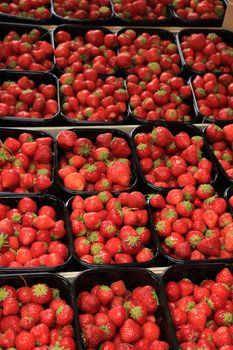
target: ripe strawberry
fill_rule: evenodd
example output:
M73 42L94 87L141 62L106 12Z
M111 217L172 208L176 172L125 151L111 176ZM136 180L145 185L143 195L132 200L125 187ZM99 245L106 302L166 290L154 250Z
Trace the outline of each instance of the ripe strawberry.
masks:
M159 340L160 336L160 329L158 325L156 323L149 320L148 321L144 323L142 327L143 331L143 337L149 340L150 343L156 340Z
M231 286L233 283L233 276L231 272L228 268L223 268L216 276L216 282L219 282L227 284L229 286Z
M8 189L10 191L14 190L19 184L20 182L20 176L18 172L14 169L4 169L1 173L1 182L4 189Z
M87 324L89 325L85 325L82 330L82 336L85 346L89 348L94 348L98 346L104 339L105 341L105 332L99 327L93 324Z
M97 296L88 292L83 292L79 294L77 301L78 306L81 311L86 313L93 314L97 313L100 309L101 304Z
M123 342L128 343L132 343L138 341L142 336L143 332L141 326L133 320L131 319L130 319L125 320L125 321L120 329L119 334L122 341Z
M204 237L198 244L197 246L199 251L205 255L209 256L218 257L220 253L220 243L218 238L214 237Z
M115 295L120 296L124 296L126 293L126 288L125 284L123 280L117 280L119 281L113 282L111 283L110 287L114 292Z
M50 302L52 298L52 292L51 288L47 285L42 283L37 283L39 284L36 284L31 288L30 293L31 302L40 304L41 305L46 304Z
M17 349L22 350L30 350L34 348L36 344L35 338L34 337L32 333L23 330L18 334L17 335L15 339L15 345Z
M130 182L130 169L128 164L118 161L116 161L114 162L108 166L107 173L108 178L110 179L112 183L117 184L123 186L127 188L129 186Z
M111 302L114 296L114 293L111 288L106 285L101 285L98 289L96 294L102 305L106 306L107 305Z
M170 131L166 128L162 126L158 126L160 127L155 127L152 132L152 139L154 144L160 147L164 147L168 146L172 142L174 138Z
M65 326L71 324L73 320L74 314L73 309L67 303L66 305L60 306L56 311L56 324L59 326Z
M127 316L126 314L126 310L124 306L122 305L118 305L111 307L112 308L108 311L108 315L110 319L117 327L121 327L124 322L125 321Z

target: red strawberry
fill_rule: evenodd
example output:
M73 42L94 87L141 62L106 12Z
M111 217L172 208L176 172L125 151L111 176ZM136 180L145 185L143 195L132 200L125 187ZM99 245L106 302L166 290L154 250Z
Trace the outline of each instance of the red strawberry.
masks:
M206 325L207 319L203 311L202 313L201 311L194 308L195 309L190 310L188 314L188 323L194 326L198 331L202 331L204 330Z
M78 297L77 301L79 309L83 312L91 314L95 314L95 313L99 312L101 304L97 296L88 292L81 292Z
M76 140L77 140L77 136L75 132L70 130L64 130L58 134L57 139L58 145L63 149L68 149L66 150L72 149L73 145L74 145Z
M93 324L87 324L89 325L85 325L82 330L82 337L84 341L86 347L90 348L94 348L98 346L104 339L105 341L105 332L99 327Z
M124 296L126 293L126 288L125 284L123 280L117 280L119 281L112 282L110 286L112 290L113 290L115 295L120 296Z
M74 313L72 308L67 303L66 305L60 306L56 311L56 324L59 326L64 326L68 325L72 323L74 317Z
M122 341L122 342L129 343L133 343L139 340L142 336L142 329L140 325L138 323L131 319L127 319L124 323L120 329L119 334Z
M160 147L165 147L169 145L172 142L174 138L171 132L166 128L162 126L158 126L160 127L155 127L152 132L152 142L156 145Z
M124 322L126 319L126 310L124 306L122 305L117 305L113 307L108 311L108 315L110 319L117 327L121 327Z
M37 283L39 284L34 284L30 291L31 302L41 304L41 305L46 304L50 302L52 298L52 291L50 287L46 284L42 283Z
M53 228L55 224L55 222L50 216L46 215L39 215L34 219L33 224L38 230L49 230Z
M198 243L197 247L199 251L208 257L211 256L218 257L220 253L220 242L218 238L214 237L205 237Z
M227 284L229 286L231 286L233 283L233 276L231 272L228 268L223 268L216 276L216 282L219 282Z
M3 169L1 173L1 182L4 189L13 190L19 185L20 181L20 176L18 172L14 169Z
M114 296L114 293L111 288L106 285L101 285L98 289L96 294L102 305L106 306L107 305L111 302Z
M130 169L128 164L118 161L116 161L114 162L108 166L107 173L108 178L110 179L112 183L120 185L126 187L128 187L130 183Z
M183 152L182 150L181 156L187 163L193 165L197 165L202 156L202 153L199 147L195 145L189 145Z
M15 345L17 349L22 350L30 350L34 348L36 344L36 343L35 339L32 333L22 330L16 337L15 340Z

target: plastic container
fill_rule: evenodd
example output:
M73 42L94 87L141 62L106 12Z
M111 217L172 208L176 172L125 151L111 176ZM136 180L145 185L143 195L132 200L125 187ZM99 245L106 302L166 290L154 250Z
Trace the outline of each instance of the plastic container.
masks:
M54 272L64 270L68 265L71 258L71 253L69 248L70 244L71 236L68 223L68 215L67 210L63 201L56 197L51 195L35 194L26 194L28 195L20 194L15 194L10 196L6 196L0 195L0 203L8 206L11 208L17 208L18 203L23 197L28 197L34 200L38 204L38 209L44 205L48 205L53 207L56 211L56 220L64 220L66 231L66 235L60 241L68 247L69 253L67 260L63 264L55 266L49 266L27 267L6 267L0 266L0 273L7 273L42 272Z
M141 118L139 118L135 116L131 107L129 103L129 112L132 119L133 120L138 124L155 124L159 122L160 123L169 124L170 122L163 119L152 121L154 120L148 120ZM183 103L187 104L190 108L190 112L188 113L192 118L190 122L186 122L189 123L197 123L198 121L198 115L194 107L192 98L188 98L190 99L185 99L184 98ZM191 85L189 81L188 80L187 85ZM162 107L164 106L159 106ZM181 120L180 122L182 122Z
M176 14L176 13L175 9L171 6L171 13L173 18L175 19L177 26L188 27L221 27L223 22L224 14L223 14L222 18L210 19L202 19L192 20L183 18ZM226 8L227 4L224 0L222 1L225 8Z
M28 34L32 29L36 29L40 31L42 40L47 42L53 45L53 40L51 35L49 31L42 26L29 24L9 23L2 22L1 24L0 22L0 33L1 33L0 37L0 41L2 41L5 36L11 31L14 31L21 36L24 34ZM50 59L52 63L52 67L48 70L42 72L47 72L51 71L54 67L54 57L52 54L52 56L48 58ZM1 68L0 70L1 72L5 70L6 69Z
M54 48L56 49L57 45L55 38L57 32L61 31L65 31L69 33L71 36L71 40L73 40L75 36L79 35L84 36L87 31L91 30L95 30L99 29L103 31L104 34L113 34L113 32L108 29L104 27L98 26L84 25L86 26L75 24L64 24L56 26L57 27L52 30L52 36L54 44ZM63 70L59 69L59 67L56 67L59 72L63 73ZM114 49L116 53L117 52L117 48L115 47Z
M82 25L98 25L103 26L109 24L111 24L111 22L114 18L114 15L113 6L111 2L111 0L109 1L109 5L108 7L110 8L111 12L110 16L104 18L100 18L92 19L94 18L88 19L81 19L69 17L64 17L58 14L57 13L55 9L54 0L52 0L52 12L54 17L61 23L77 24Z
M214 279L219 272L226 267L233 273L232 264L217 264L213 263L209 264L205 263L204 264L194 265L189 264L172 266L166 269L161 277L162 284L161 282L161 289L165 295L164 285L170 281L178 281L184 278L189 279L195 284L199 284L203 281L209 279ZM175 330L173 324L172 325L170 332L174 340L175 345L174 349L180 349L175 333ZM165 298L165 303L164 308L168 309L168 305L167 298ZM168 321L172 323L172 318L170 312L168 311L169 317Z
M139 159L136 153L136 148L133 140L136 134L142 132L148 133L152 131L154 127L162 126L167 128L173 135L175 135L182 131L188 133L190 137L195 136L204 136L201 130L195 126L189 123L178 122L162 123L158 122L153 124L147 124L141 125L137 127L131 132L130 136L133 153L135 154L135 159L138 173L143 183L151 190L166 193L173 188L169 187L161 187L155 186L147 181L146 180L140 166ZM211 151L205 139L204 138L203 156L210 160L213 165L212 175L212 179L211 183L214 184L218 179L218 171L215 160Z
M90 291L91 288L98 284L104 284L109 285L113 282L120 280L123 280L125 284L127 289L131 291L135 288L141 286L149 285L155 288L159 301L159 306L155 314L156 318L156 322L161 330L161 340L168 342L170 349L175 349L174 337L172 335L170 331L171 327L171 321L168 316L168 310L164 303L164 294L161 292L159 280L157 276L148 270L144 269L134 268L116 268L114 269L103 269L99 270L95 269L85 271L76 277L72 285L72 293L74 296L74 302L76 318L78 320L79 312L76 301L78 296L80 292L85 291ZM80 335L81 333L81 329L78 321L78 340L82 344ZM86 348L82 345L79 349L83 350Z
M79 136L77 137L85 137L89 139L93 142L95 142L97 136L102 133L106 133L111 132L114 138L115 137L121 137L128 141L129 146L130 144L130 140L129 135L121 131L116 129L112 130L102 129L98 128L94 129L82 128L80 129L74 128L68 130L73 131ZM59 178L58 174L59 166L59 161L61 157L64 153L62 149L60 148L58 144L57 145L57 150L58 160L56 166L57 181L59 188L63 190L64 192L70 196L79 195L90 195L98 193L97 191L78 191L70 190L64 186L60 179ZM132 191L135 187L137 183L137 173L135 161L135 156L133 152L129 158L131 161L131 180L129 188L128 187L127 192ZM113 191L112 193L118 194L119 193L123 191Z
M9 14L2 12L0 12L0 20L3 22L15 22L25 24L25 23L34 24L38 24L40 25L47 24L51 23L53 19L52 6L52 1L54 0L50 0L48 5L46 6L45 7L50 10L50 16L45 19L36 18L24 16L18 16ZM10 3L12 2L8 1L6 2Z
M189 82L191 87L192 93L193 107L197 116L201 119L203 123L213 123L218 125L221 127L222 127L233 122L233 117L232 120L221 120L210 118L207 117L202 114L199 110L199 109L195 93L195 90L192 83L193 83L194 77L193 75L189 80Z
M155 19L154 20L146 19L134 20L131 18L128 19L126 18L121 17L115 10L113 4L113 9L115 16L115 20L122 26L146 26L144 27L151 26L171 26L172 24L172 14L171 10L169 6L167 6L167 14L166 18L161 20ZM114 0L111 1L114 2Z
M171 263L169 264L190 264L191 266L197 264L197 265L202 264L223 263L229 263L233 260L231 259L220 259L222 258L217 259L193 260L184 260L173 257L166 253L165 252L162 247L161 244L163 240L160 238L158 233L155 227L153 219L153 213L156 209L149 205L149 213L151 217L152 222L152 226L153 226L156 233L157 238L159 242L158 246L159 252L165 259ZM224 189L219 186L215 185L214 187L219 196L225 198L227 202L227 212L231 211L233 216L233 211L231 210L228 198L229 195L226 195L226 192L224 192ZM164 197L166 197L166 194L163 194Z
M107 121L89 120L90 119L82 120L74 119L67 117L63 111L61 111L61 116L67 124L69 124L75 126L92 126L99 125L97 126L116 125L120 125L129 123L131 118L130 117L130 111L128 103L127 104L127 108L126 112L122 113L123 119L121 120ZM98 77L104 80L109 76L108 75L104 75L106 76L100 76ZM124 80L124 88L127 90L126 82ZM60 98L61 98L62 101L62 95Z
M127 30L133 30L136 32L137 36L143 34L143 33L147 33L151 35L159 35L162 40L171 40L171 42L176 44L176 41L175 34L165 29L157 28L149 28L151 27L145 28L138 28L124 27L117 32L117 36L118 36L122 33L123 33ZM132 72L132 68L129 69L131 69L130 71L124 70L122 70L123 73L127 75L132 73L133 74L135 73L133 72ZM120 47L118 44L118 52L120 52ZM177 47L177 53L179 53L178 50L178 44ZM180 66L181 68L181 64L180 62Z
M209 71L199 71L194 69L186 63L182 50L181 45L182 38L185 36L188 36L194 33L204 33L202 34L207 35L210 33L215 33L221 37L224 43L228 44L228 45L232 46L233 40L233 33L229 31L217 29L198 29L192 28L194 29L184 29L180 31L180 32L176 34L176 40L183 68L187 73L192 74L196 74L203 75ZM224 73L213 72L217 75L223 74Z
M230 186L226 189L224 193L224 197L228 200L229 204L229 208L233 216L233 207L229 201L230 199L233 195L233 185L232 185Z
M52 143L51 147L53 156L52 163L52 168L51 173L52 171L51 180L52 184L51 187L46 190L42 191L41 192L45 193L50 192L54 189L55 185L55 171L57 159L57 156L55 144L56 143L52 135L46 132L39 131L31 129L24 130L20 129L12 128L7 128L1 127L0 130L0 139L3 143L8 137L16 138L17 139L22 133L26 132L30 133L33 137L33 139L36 139L42 137L51 137L52 139ZM9 195L11 195L15 193L13 192L0 192L0 194Z
M6 81L10 81L15 82L22 77L25 76L29 79L33 80L35 82L35 86L38 87L42 83L55 85L57 91L55 100L58 102L58 109L57 113L50 118L21 118L13 116L0 116L0 124L5 125L17 126L21 125L30 126L45 126L51 123L56 123L59 118L60 109L59 86L58 80L56 76L50 73L37 72L19 71L5 70L1 72L0 79L0 86Z
M133 263L121 264L115 264L117 263L111 264L91 264L86 262L78 257L75 251L74 246L74 242L75 238L72 233L71 222L68 218L69 230L71 233L71 250L73 258L81 265L85 268L110 268L108 269L119 267L119 268L122 266L127 268L132 267L147 267L154 266L155 263L157 263L156 259L158 252L158 248L157 236L155 232L153 227L153 223L150 215L149 214L148 216L148 221L147 225L144 226L149 229L151 233L151 236L149 244L145 245L146 247L150 248L153 252L153 258L150 260L146 262L142 263L134 261ZM69 215L69 217L72 211L72 204L74 197L72 197L67 201L66 205ZM149 206L150 205L146 204L145 208L148 212L148 215L149 213ZM87 198L89 196L83 196L83 198Z
M219 173L222 178L222 180L224 180L229 184L227 185L232 184L233 184L233 178L229 176L228 175L224 169L221 164L218 160L213 151L210 144L209 145L210 151L212 154L212 156L216 165L219 170ZM208 140L206 134L206 126L203 131L203 133L208 143Z

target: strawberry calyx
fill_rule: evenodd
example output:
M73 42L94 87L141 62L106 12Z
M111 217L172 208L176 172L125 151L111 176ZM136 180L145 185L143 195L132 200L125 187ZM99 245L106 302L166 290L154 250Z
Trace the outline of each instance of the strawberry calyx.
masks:
M95 246L91 247L91 252L94 256L95 255L101 251L103 249L101 245L96 244Z
M43 296L47 294L49 290L49 287L46 285L42 283L38 283L37 285L33 287L33 294L37 297Z
M136 319L140 318L143 314L142 309L140 306L135 306L131 308L129 312L131 317L135 319Z
M188 312L194 309L195 307L195 302L188 302L186 307L186 311L188 311Z
M4 300L8 297L8 293L6 289L3 287L1 288L0 289L0 302Z
M1 233L0 234L0 250L4 247L9 245L8 236L7 234Z
M192 247L196 247L198 244L202 239L201 237L197 235L193 235L190 240L190 241Z
M50 346L50 350L68 350L70 349L63 347L65 346L60 346L58 342L56 343L55 344L55 345L51 347Z
M125 243L126 242L132 247L137 246L138 242L140 241L140 237L138 236L129 236L125 239Z

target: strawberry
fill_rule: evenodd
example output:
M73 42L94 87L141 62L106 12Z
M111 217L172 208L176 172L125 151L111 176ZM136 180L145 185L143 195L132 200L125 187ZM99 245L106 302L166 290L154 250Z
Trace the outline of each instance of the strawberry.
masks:
M108 178L112 181L110 182L126 187L128 187L130 183L130 169L128 164L118 161L116 161L114 162L108 166L107 173Z
M202 153L199 147L195 145L191 145L186 148L186 149L182 151L181 156L187 163L193 165L197 165L202 156Z
M118 305L111 307L112 308L108 311L108 315L110 319L117 327L121 327L124 322L126 319L126 311L124 306L120 305Z
M72 308L67 303L66 305L60 306L56 311L56 324L59 326L65 326L72 323L74 317L74 313Z
M160 336L160 329L156 323L149 320L148 321L144 323L142 327L143 331L143 335L145 339L148 339L150 343L156 340L159 340Z
M39 215L34 219L33 224L36 228L36 229L41 230L49 230L53 228L55 224L55 222L50 216L46 215Z
M227 284L229 286L231 286L233 283L233 276L231 272L228 268L223 268L216 276L216 282L221 282Z
M93 314L97 313L100 309L101 304L97 296L87 292L83 292L79 294L77 301L78 306L81 311L82 309L82 312Z
M117 280L119 281L112 282L110 286L112 290L113 290L115 295L120 296L124 296L126 293L126 288L125 284L123 280Z
M93 324L87 324L89 325L85 325L82 330L82 336L85 346L89 348L94 348L98 346L104 339L105 341L105 331Z
M155 289L151 286L143 286L145 287L135 289L132 294L132 300L137 301L139 300L141 303L145 304L148 309L148 311L152 313L156 311L159 305L159 302L157 294Z
M32 333L23 330L18 334L17 335L15 339L15 345L17 349L22 350L30 350L34 348L36 344L35 338L34 337Z
M9 191L13 190L19 185L20 181L20 176L18 172L14 169L4 169L1 173L1 182L4 189L8 189Z
M232 324L232 313L230 312L228 312L224 309L220 310L217 310L214 315L214 322L219 326L227 326L231 324Z
M60 147L61 147L68 150L72 148L75 143L76 139L77 141L77 136L75 132L70 130L64 130L58 134L57 137L57 141Z
M111 302L114 296L114 293L111 288L106 285L101 285L98 289L96 294L102 305L106 306L107 305Z
M152 132L152 140L154 144L160 147L165 147L169 145L173 140L174 138L170 131L166 128L162 126L158 126L160 127L155 127Z
M218 238L212 237L205 237L199 242L197 246L200 252L208 256L218 257L220 253L220 243Z
M188 320L187 318L188 323L192 325L199 331L201 331L205 329L207 319L204 313L199 310L195 309L190 310L190 312L188 314Z
M140 325L144 325L147 319L147 308L142 304L133 304L130 308L129 313L130 317L134 320Z
M52 298L52 292L51 288L47 285L42 283L38 283L33 286L30 291L30 296L31 302L37 303L41 305L46 304L50 302Z
M8 329L7 331L3 332L0 336L0 346L3 348L9 348L14 347L16 334L15 333L12 329Z
M120 329L119 334L122 341L123 342L127 343L131 343L135 342L141 338L143 333L142 329L138 323L131 319L130 319L125 320L125 321Z
M213 195L215 191L214 190L213 186L210 184L202 184L198 186L197 191L197 195L201 200L209 198Z
M213 337L213 341L215 345L216 346L220 348L226 345L232 345L232 335L229 330L228 327L224 326L221 326L214 332Z

